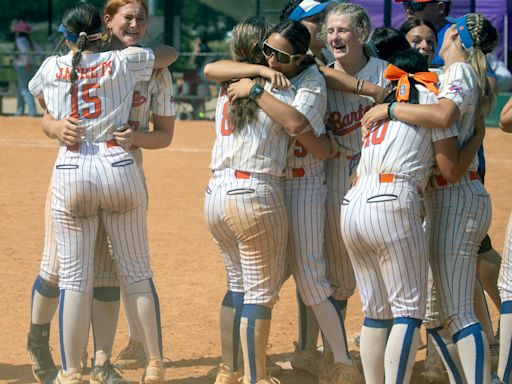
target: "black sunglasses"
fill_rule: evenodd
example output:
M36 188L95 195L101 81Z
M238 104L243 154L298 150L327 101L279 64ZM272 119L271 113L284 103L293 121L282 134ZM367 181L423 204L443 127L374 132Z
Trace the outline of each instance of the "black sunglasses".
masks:
M300 54L290 54L286 52L280 50L271 46L265 41L263 44L262 52L266 59L270 59L273 54L278 63L283 64L289 64L300 57Z
M410 9L413 12L418 12L423 11L427 4L437 3L439 1L432 1L419 3L419 2L408 1L404 1L403 4L403 5L406 10Z

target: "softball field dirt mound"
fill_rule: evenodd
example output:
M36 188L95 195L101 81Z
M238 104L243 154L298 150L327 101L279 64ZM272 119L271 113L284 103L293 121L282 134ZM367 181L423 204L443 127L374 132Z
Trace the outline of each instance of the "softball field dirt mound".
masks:
M214 376L207 373L220 363L219 306L225 290L226 279L222 261L204 222L203 215L204 190L210 175L208 167L214 135L212 122L177 121L173 142L168 149L144 152L144 160L149 192L149 238L155 282L160 298L165 357L170 359L166 371L166 382L190 384L212 383ZM3 179L0 190L0 211L1 223L0 246L0 300L2 325L0 329L0 383L34 383L26 352L26 339L28 330L31 288L38 271L43 243L44 223L44 203L58 146L41 132L39 118L0 117L0 168ZM512 136L495 129L489 129L485 141L487 160L487 172L486 185L492 196L494 217L490 232L495 248L501 252L507 223L512 207L512 181L509 177L512 166ZM287 368L279 378L283 384L315 384L317 379L291 371L288 361L297 335L297 312L294 283L290 279L284 287L274 311L269 350L271 358ZM359 333L362 317L358 295L350 299L346 324L351 349L356 349L351 340ZM126 323L121 312L118 332L114 348L114 355L123 347L127 339ZM55 360L59 362L58 333L57 321L53 321L51 343ZM139 381L143 371L124 371L124 377L134 382ZM421 376L416 372L414 383L422 382ZM424 358L424 351L418 354L418 362ZM498 315L491 307L494 321Z

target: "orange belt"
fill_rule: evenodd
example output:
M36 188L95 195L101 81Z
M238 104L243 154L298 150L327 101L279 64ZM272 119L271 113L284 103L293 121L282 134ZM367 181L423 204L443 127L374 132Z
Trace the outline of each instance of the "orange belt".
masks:
M432 186L437 187L444 187L448 185L448 181L442 176L440 175L436 175L431 177L435 180L435 185ZM471 171L469 172L468 172L470 180L480 180L480 177L477 171Z
M305 172L304 168L293 168L292 171L292 177L295 178L300 178L305 176Z
M119 145L115 139L113 139L111 140L106 142L106 144L107 148L111 148L114 147L119 146ZM67 146L67 150L69 151L76 152L79 150L79 143L78 143L71 145Z
M250 179L252 173L243 171L235 170L234 174L235 178L240 179Z
M391 183L395 181L395 176L394 174L386 173L381 173L383 174L379 174L379 183ZM359 179L359 177L355 177L353 181L352 182L352 187L356 185L358 183Z
M241 171L239 170L235 170L234 174L235 178L240 179L250 179L251 176L251 172ZM293 168L292 171L292 177L295 178L305 177L305 172L304 168Z

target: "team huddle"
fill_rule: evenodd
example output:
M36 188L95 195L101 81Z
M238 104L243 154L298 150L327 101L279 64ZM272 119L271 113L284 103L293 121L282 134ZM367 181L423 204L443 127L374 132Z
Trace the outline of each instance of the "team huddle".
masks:
M274 27L258 17L237 23L230 38L231 60L222 60L205 65L204 76L220 85L215 121L215 139L210 166L212 175L205 192L204 218L224 260L228 286L220 308L221 362L214 379L216 384L276 384L280 368L266 358L273 307L284 282L293 275L299 309L299 333L290 365L317 377L320 384L363 383L410 383L420 337L420 325L426 325L428 337L428 359L437 359L452 383L509 383L512 370L512 280L511 276L512 224L509 228L497 295L497 278L487 284L480 276L479 263L495 254L486 234L491 222L491 200L483 184L481 147L485 131L483 119L493 105L495 79L484 58L497 47L498 32L484 16L472 12L457 19L447 18L451 1L402 1L409 17L399 31L389 28L372 29L369 14L359 4L290 0ZM141 384L164 383L162 344L158 295L152 279L147 234L147 192L140 150L167 147L172 140L175 112L169 67L177 58L176 50L167 46L144 48L137 46L146 29L148 10L145 0L107 0L103 18L95 7L82 3L66 11L59 29L71 53L46 59L28 86L44 110L43 131L61 143L46 201L45 245L41 266L32 291L31 322L27 346L35 378L42 383L79 384L88 359L86 342L92 326L94 345L90 382L96 384L127 384L110 360L122 296L129 328L129 340L115 364L126 369L144 368ZM349 353L344 324L347 302L357 289L365 312L360 337L360 363ZM501 309L499 344L480 307L485 306L484 288ZM58 305L61 369L57 370L49 350L49 328ZM503 108L502 130L512 131L512 108ZM430 10L441 11L444 24L417 17ZM497 371L491 370L492 346L499 348ZM440 372L424 372L432 381L444 379ZM323 352L316 346L321 331ZM492 265L497 276L500 259Z

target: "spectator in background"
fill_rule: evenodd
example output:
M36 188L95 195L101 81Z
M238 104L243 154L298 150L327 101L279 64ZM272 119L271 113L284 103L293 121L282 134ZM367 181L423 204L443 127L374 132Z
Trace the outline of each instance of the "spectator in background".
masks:
M34 100L28 89L28 83L34 74L36 69L34 60L35 56L26 53L37 52L37 45L32 40L30 35L32 31L32 27L25 21L14 21L10 30L15 33L15 43L14 47L15 55L13 61L13 65L15 69L17 77L17 105L16 116L24 115L25 111L25 106L27 106L29 116L35 116L37 112Z
M500 92L510 92L512 89L512 74L507 67L504 62L498 59L495 53L487 54L487 60L490 67L494 73L496 77L496 81Z
M443 42L445 31L453 24L446 19L449 15L451 7L451 0L434 1L426 0L405 1L401 0L394 0L397 2L402 2L408 18L417 17L430 21L436 29L438 42ZM432 65L437 66L443 66L444 64L443 60L439 57L439 53L442 44L439 44L436 53L432 62Z

